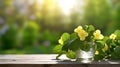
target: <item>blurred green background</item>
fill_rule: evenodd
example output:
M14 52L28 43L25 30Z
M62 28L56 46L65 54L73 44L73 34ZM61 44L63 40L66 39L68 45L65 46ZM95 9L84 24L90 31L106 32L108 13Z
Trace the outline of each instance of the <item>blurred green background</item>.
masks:
M109 35L117 29L120 29L120 0L0 0L0 54L50 54L54 52L52 50L54 46L58 44L58 40L63 32L73 32L73 29L79 25L91 24L102 31L104 35Z

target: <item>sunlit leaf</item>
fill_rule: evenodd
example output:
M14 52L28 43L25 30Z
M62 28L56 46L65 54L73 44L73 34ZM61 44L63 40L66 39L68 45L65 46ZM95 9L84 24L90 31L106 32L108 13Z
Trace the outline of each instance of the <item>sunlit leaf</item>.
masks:
M62 36L61 36L63 41L68 41L66 40L70 39L70 34L68 33L63 33Z
M73 40L78 38L77 33L72 33L70 36L70 40Z
M56 53L61 53L62 51L62 45L58 45L54 47L53 52Z
M72 51L70 51L66 53L66 55L68 58L75 59L76 57L76 53Z
M94 31L95 29L93 25L89 25L88 31L91 32L89 31Z

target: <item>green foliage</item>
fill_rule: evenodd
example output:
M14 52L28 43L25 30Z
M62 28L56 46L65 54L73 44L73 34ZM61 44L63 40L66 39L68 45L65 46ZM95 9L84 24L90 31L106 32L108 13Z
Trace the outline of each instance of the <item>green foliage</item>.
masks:
M111 6L110 2L109 4L107 0L85 0L85 5L83 11L84 11L83 15L83 19L82 19L84 23L82 24L91 24L95 26L97 28L101 29L105 32L107 27L105 27L109 25L107 24L111 22L111 9L112 11L110 4Z
M93 32L95 29L93 25L89 25L88 28L88 32Z
M56 53L61 53L62 51L62 45L58 45L54 47L53 52Z
M96 41L95 44L96 45L96 49L98 49L98 50L103 48L105 43L102 41Z
M120 39L120 30L116 30L114 33L116 36L117 34L117 39Z
M1 38L1 48L4 49L12 49L17 47L17 43L18 39L17 36L18 30L17 32L17 27L15 27L15 25L11 23L11 24L5 26L2 31Z
M41 11L41 16L42 16L40 21L42 22L41 25L41 26L45 26L42 28L46 29L51 28L54 29L52 28L53 26L55 30L57 28L61 27L61 25L64 21L63 22L64 17L63 13L60 7L57 2L58 1L50 0L43 0L43 4L41 5L41 9L40 13ZM62 27L64 27L63 25Z
M95 30L94 26L92 25L85 25L85 28L84 28L89 34L89 36L85 39L88 41L92 41L93 39L93 33Z
M0 46L1 44L1 34L0 36Z
M38 25L35 23L37 22L29 22L25 24L27 25L23 28L22 37L22 42L24 46L34 46L34 45L36 42L38 38L37 39L38 35L38 30L39 32Z
M115 30L115 29L120 29L120 1L118 0L85 0L85 5L83 9L83 12L81 12L82 10L81 6L79 6L79 1L75 1L77 2L75 8L72 8L70 11L72 12L68 15L64 15L57 1L53 0L44 0L42 4L37 3L37 0L34 1L33 4L26 6L24 5L26 4L27 5L25 0L22 2L26 3L23 5L27 8L28 8L28 12L22 13L19 7L19 4L17 8L17 6L13 6L12 2L15 0L0 0L0 34L1 34L1 30L3 26L8 24L13 23L13 24L9 26L9 28L5 33L1 35L0 36L0 47L4 49L6 49L6 51L1 50L1 52L10 53L22 53L22 50L21 52L13 49L13 51L12 48L16 48L17 45L20 49L21 47L21 45L26 46L34 45L39 44L40 44L40 48L25 48L27 49L23 50L23 53L52 53L52 51L48 50L45 49L49 47L44 46L43 42L49 42L49 46L52 50L51 46L57 44L59 37L61 32L67 31L69 32L73 31L73 27L74 28L80 24L82 25L87 24L93 24L88 26L85 25L84 27L85 31L89 32L89 35L91 36L86 37L87 42L88 41L92 41L93 37L94 28L92 25L102 30L103 33L108 34L109 34ZM110 56L108 57L107 55L111 55L111 52L113 52L113 55L117 53L115 49L120 46L120 31L118 30L117 31L113 33L117 35L115 41L109 39L109 37L103 37L105 38L101 41L96 41L96 49L100 49L97 51L101 52L100 55L96 55L99 56L101 58L110 58ZM68 35L66 33L65 36L62 37L65 42L62 49L66 51L69 51L68 46L71 50L75 50L74 51L78 48L83 47L85 48L80 48L87 51L87 49L88 51L90 46L83 45L83 43L82 42L78 42L79 40L77 33L72 33ZM106 52L102 51L102 47L103 49L105 45L103 44L107 43L109 50L105 51ZM32 20L35 22L31 22L31 21L26 23L26 26L23 26L26 20ZM19 35L21 32L22 30L22 43L21 40L17 35ZM39 27L41 27L42 31L40 30L39 32ZM15 27L17 24L18 28ZM79 47L74 47L77 45ZM38 40L38 36L39 36L39 40ZM19 43L18 45L18 41L19 39ZM12 49L11 50L7 50L10 49ZM37 42L38 41L39 41L39 43ZM47 32L46 30L47 28Z
M77 33L72 33L70 36L70 40L74 39L72 40L74 40L78 38L77 35L78 37Z
M68 33L63 33L61 37L63 41L64 42L70 39L70 34Z
M106 58L107 54L100 49L96 50L100 53L97 55L95 53L94 60L99 61L97 60L102 60Z
M120 10L120 3L119 1L115 8L113 12L113 24L112 28L115 30L116 29L120 29L120 23L119 25L120 19L119 20L120 14L120 12L119 14Z
M108 52L108 48L109 50L108 44L106 44L109 39L106 35L102 41L96 41L95 44L95 51L98 51L100 53L96 54L95 53L94 60L99 60L108 59L109 55Z
M66 41L68 42L64 44L62 50L69 51L67 50L71 50L75 51L79 48L81 48L79 47L83 45L79 39L74 39L76 40L72 40Z
M76 53L72 51L68 51L66 54L67 57L71 59L75 59L76 57Z
M50 43L54 44L53 45L58 43L58 41L60 34L59 32L47 30L43 30L45 31L41 31L41 33L39 35L39 42L50 41Z
M107 59L118 60L120 59L120 37L119 39L120 30L116 30L114 33L109 36L104 36L104 38L102 39L94 39L95 35L94 34L95 29L94 28L92 25L85 25L82 29L81 26L80 26L74 30L80 32L80 30L84 30L88 32L89 36L87 36L85 40L82 41L80 38L79 33L75 34L77 33L67 34L69 33L62 33L64 34L60 37L63 38L64 44L62 45L57 45L54 49L54 51L58 51L55 53L58 53L57 60L62 54L66 54L67 57L73 59L77 58L76 57L76 53L75 52L79 49L86 51L89 51L91 47L92 48L95 50L94 60L103 60ZM100 33L98 34L97 32L97 36L98 36L102 35Z
M120 60L120 46L117 46L114 50L111 55L111 59L116 60Z
M90 25L87 25L83 26L83 27L82 31L84 30L85 31L89 34L86 38L86 39L82 41L80 38L78 33L71 33L73 34L63 33L61 36L62 40L64 43L61 47L60 45L56 46L54 50L56 50L59 55L57 57L58 59L60 55L63 54L64 54L62 51L65 51L65 53L66 54L68 58L75 58L76 54L75 56L75 52L79 49L86 51L89 51L91 47L92 48L98 47L94 50L98 49L102 49L104 46L106 39L103 39L104 41L101 40L95 40L93 34L95 30L94 26ZM81 29L77 28L74 30L79 30L79 33ZM81 36L85 36L84 35L84 32L81 32L83 35ZM95 41L95 45L94 43Z
M70 11L70 16L69 17L70 21L68 22L71 22L67 24L69 29L73 29L74 28L78 25L81 24L81 18L80 20L81 14L79 12L81 11L77 11L76 8L72 8ZM79 8L79 6L76 7ZM76 5L77 5L77 4L76 3Z
M120 41L119 35L120 31L118 30L117 30L112 34L116 35L115 39L109 39L111 38L105 37L103 42L104 42L106 46L107 44L107 47L106 51L99 51L103 53L99 53L99 55L97 56L96 54L96 57L100 57L102 58L99 58L99 60L104 58L105 59L119 60L120 60L119 56L120 58L119 54L120 56L120 50L119 52L120 47L120 44L119 39ZM112 35L108 36L110 37Z

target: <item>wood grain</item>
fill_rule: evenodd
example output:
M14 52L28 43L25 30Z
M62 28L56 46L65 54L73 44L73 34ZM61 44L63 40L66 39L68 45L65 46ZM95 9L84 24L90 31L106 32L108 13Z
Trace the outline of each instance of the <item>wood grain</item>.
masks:
M82 63L74 61L76 60L74 58L72 61L69 59L65 57L67 56L64 55L60 57L60 60L57 60L55 59L57 55L55 54L31 54L33 55L29 54L31 55L28 54L26 55L0 55L0 64L84 64ZM120 64L120 61L105 61L97 62L95 61L90 64Z

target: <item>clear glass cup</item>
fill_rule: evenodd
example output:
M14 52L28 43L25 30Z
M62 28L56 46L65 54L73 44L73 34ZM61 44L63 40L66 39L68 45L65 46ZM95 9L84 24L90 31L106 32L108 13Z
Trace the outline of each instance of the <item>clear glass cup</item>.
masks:
M91 63L94 59L94 51L95 53L94 49L93 45L94 47L94 43L90 43L88 44L92 46L91 47L89 51L85 51L80 49L76 51L76 61L83 63Z

